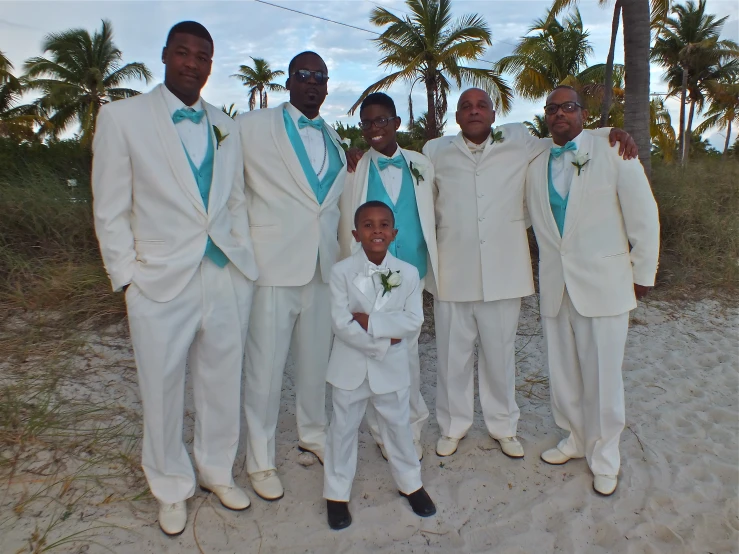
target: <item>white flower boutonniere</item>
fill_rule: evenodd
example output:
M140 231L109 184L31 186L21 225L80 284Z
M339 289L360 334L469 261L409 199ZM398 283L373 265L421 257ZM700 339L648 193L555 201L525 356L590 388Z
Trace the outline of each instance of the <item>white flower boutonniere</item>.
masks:
M503 135L503 131L501 130L497 130L493 128L491 128L491 133L490 144L498 143L502 143L505 140Z
M221 144L229 135L229 133L225 133L225 134L215 125L213 125L213 129L216 140L216 149L219 149Z
M381 281L383 288L383 292L382 296L392 291L392 289L397 288L402 282L400 271L394 272L392 270L388 269L387 273L379 273Z
M345 138L341 139L340 143L343 149L346 151L350 148L351 148L351 142L352 142L350 138Z
M409 168L412 174L416 180L416 186L420 185L420 181L424 181L423 168L419 168L418 166L413 164L413 162L409 162Z
M584 167L590 160L588 157L589 153L580 154L582 153L575 153L575 160L570 163L577 168L577 175L579 176L581 172Z

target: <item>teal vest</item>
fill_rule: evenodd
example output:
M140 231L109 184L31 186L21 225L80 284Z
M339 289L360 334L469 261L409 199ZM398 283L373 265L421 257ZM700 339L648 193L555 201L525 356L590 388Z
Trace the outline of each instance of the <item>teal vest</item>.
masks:
M395 205L391 200L382 182L379 171L374 162L370 163L368 179L367 201L377 200L386 204L393 210L395 218L395 225L398 232L396 239L391 243L389 250L392 255L416 267L421 279L427 274L427 246L424 238L416 200L414 179L406 163L403 167L403 175L400 194Z
M297 128L286 108L283 112L284 123L288 136L306 177L311 187L315 194L319 205L324 201L334 181L343 167L343 163L336 147L328 132L325 127L322 129L327 152L327 158L328 168L322 179L319 180L317 174L313 168L304 145Z
M548 178L548 186L549 198L551 210L561 236L563 235L567 206L568 204L569 194L564 198L562 198L553 185L552 173L551 169L552 157L550 153L547 170Z
M205 157L199 168L195 166L186 148L183 147L198 187L204 205L207 212L209 201L209 195L212 182L215 153L213 142L212 135L209 128L208 137L208 146ZM219 267L224 267L229 261L227 257L212 241L208 236L204 254ZM208 124L206 119L206 126Z

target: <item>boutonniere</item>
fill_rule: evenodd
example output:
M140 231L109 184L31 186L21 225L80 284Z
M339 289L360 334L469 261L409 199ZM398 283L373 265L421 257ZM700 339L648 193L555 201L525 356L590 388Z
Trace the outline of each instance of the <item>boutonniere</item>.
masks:
M575 160L570 163L577 168L577 175L579 176L581 172L584 167L590 160L587 156L590 154L586 153L582 154L578 152L575 156Z
M416 185L418 186L420 182L420 181L424 181L424 178L421 170L418 166L414 166L413 162L409 162L409 168L412 174L416 180Z
M225 133L225 135L216 125L212 125L213 129L216 140L216 149L220 149L219 148L221 144L229 135L229 133Z
M383 290L382 296L392 291L392 289L396 288L401 285L402 279L400 273L400 271L394 272L392 270L388 269L387 273L379 273Z
M341 147L346 151L351 147L351 139L349 138L342 138L340 142Z
M500 143L504 142L503 131L501 130L497 130L493 128L491 128L491 133L490 144L499 143Z

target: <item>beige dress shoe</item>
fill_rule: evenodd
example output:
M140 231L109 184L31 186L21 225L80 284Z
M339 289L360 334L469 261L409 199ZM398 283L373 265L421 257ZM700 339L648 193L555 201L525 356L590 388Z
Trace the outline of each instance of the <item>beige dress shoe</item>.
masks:
M500 445L502 452L509 457L519 459L524 457L524 450L521 444L515 436L513 437L507 437L495 439Z
M284 490L281 482L275 470L267 470L269 471L257 472L249 475L250 481L255 492L262 498L269 501L281 499L284 495Z
M414 440L414 445L419 462L423 459L423 447L420 441L416 440Z
M167 536L178 536L184 531L187 520L186 502L182 501L171 504L160 503L158 521L161 529Z
M568 456L560 451L557 447L544 451L540 456L543 461L551 465L561 465L567 462L571 459L573 459L573 457Z
M454 454L457 450L460 439L445 436L441 436L437 441L436 450L437 455L441 457L445 457Z
M217 496L223 506L231 510L238 511L247 509L250 505L250 500L246 493L239 487L230 487L219 485L215 485L211 486L207 485L201 485L201 489L207 492L211 492Z
M595 474L594 476L593 487L596 492L604 496L609 496L613 494L617 488L618 480L616 475Z

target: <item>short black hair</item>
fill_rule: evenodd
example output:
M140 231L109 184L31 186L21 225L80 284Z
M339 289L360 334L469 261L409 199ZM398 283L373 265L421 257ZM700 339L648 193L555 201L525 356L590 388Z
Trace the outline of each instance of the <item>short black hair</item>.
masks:
M571 86L562 84L555 87L547 96L547 98L554 92L559 89L566 89L575 92L576 96L576 100L579 105L584 108L585 104L584 100L582 96L578 90Z
M174 35L180 33L192 35L205 40L210 43L212 50L214 47L213 39L207 29L200 23L193 21L183 21L174 25L170 30L167 37L165 46L169 46L171 40Z
M381 208L385 209L390 213L394 227L395 223L395 219L393 210L386 204L384 202L376 200L372 200L366 202L358 207L355 212L354 217L354 226L357 230L360 216L363 211L370 208Z
M326 65L324 60L320 55L313 51L303 51L292 58L289 63L288 70L288 76L289 78L292 74L293 67L298 59L303 56L308 55L312 55L317 57Z
M393 117L397 116L395 104L390 96L381 92L376 92L368 95L363 101L360 107L360 117L363 110L368 106L377 105L385 107L390 111Z

